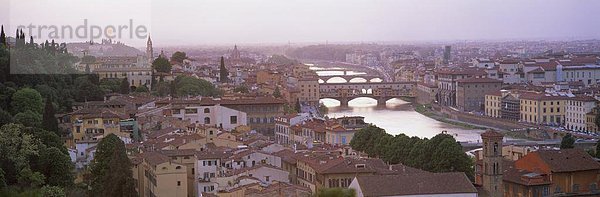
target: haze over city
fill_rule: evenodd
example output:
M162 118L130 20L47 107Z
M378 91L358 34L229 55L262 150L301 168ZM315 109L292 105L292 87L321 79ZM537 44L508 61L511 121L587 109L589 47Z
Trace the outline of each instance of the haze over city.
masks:
M0 196L64 197L355 197L398 196L457 197L499 197L600 196L600 39L599 0L196 0L0 0Z
M84 19L89 19L90 24L126 24L130 18L137 24L146 25L157 46L231 44L286 43L365 42L483 40L550 39L554 40L591 39L599 38L600 22L596 16L600 1L584 0L545 0L522 1L518 0L496 1L463 0L457 1L435 0L380 0L368 1L326 0L322 1L278 0L249 0L245 1L225 0L209 0L197 1L177 0L167 1L145 0L108 1L96 0L87 1L61 0L29 1L2 0L3 4L7 2L11 5L0 8L0 23L8 25L8 32L13 32L17 24L59 25L63 24L80 25ZM145 40L124 38L119 41L138 47L144 45ZM61 40L65 41L82 41L80 40ZM34 16L28 13L39 13Z

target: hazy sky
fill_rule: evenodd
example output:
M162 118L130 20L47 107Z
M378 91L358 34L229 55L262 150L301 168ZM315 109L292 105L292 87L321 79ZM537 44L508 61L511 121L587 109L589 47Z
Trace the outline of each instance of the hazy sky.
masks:
M227 44L320 42L419 41L461 40L542 39L577 39L600 38L600 1L596 0L341 0L118 0L0 0L0 23L9 25L9 35L13 35L17 24L52 25L82 25L84 19L88 19L89 23L100 26L129 24L129 19L133 19L135 26L141 24L147 26L156 46ZM143 46L146 40L122 38L124 42L137 46Z

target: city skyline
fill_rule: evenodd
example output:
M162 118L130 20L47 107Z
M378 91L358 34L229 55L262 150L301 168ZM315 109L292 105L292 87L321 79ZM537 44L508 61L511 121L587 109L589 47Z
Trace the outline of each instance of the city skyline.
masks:
M90 24L101 26L127 24L131 18L137 24L145 25L157 46L182 46L240 44L326 43L417 42L475 40L497 41L502 40L568 40L599 39L600 22L591 17L600 3L593 1L504 1L482 2L469 0L453 1L430 0L426 1L340 1L336 0L320 1L280 1L262 0L240 1L208 1L190 2L179 0L166 2L142 0L131 0L116 2L88 1L84 3L68 0L53 0L38 2L21 2L5 0L11 5L0 9L0 23L6 24L7 32L13 32L18 25L81 25L83 20L88 19ZM146 39L132 38L116 39L136 47L143 47ZM56 16L55 11L60 11L63 5L71 5L69 11ZM82 42L90 39L56 39L66 42ZM40 14L27 15L32 12Z

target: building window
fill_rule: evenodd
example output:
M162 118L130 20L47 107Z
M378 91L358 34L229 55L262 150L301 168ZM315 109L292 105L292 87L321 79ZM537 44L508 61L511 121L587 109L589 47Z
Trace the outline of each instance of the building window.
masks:
M209 108L205 108L204 111L204 113L210 113L210 109Z
M185 109L185 114L196 114L197 113L197 109Z
M237 116L230 116L230 124L237 124Z
M494 151L494 155L497 156L498 154L498 143L496 142L495 141L493 149Z
M204 124L210 124L210 118L209 117L205 117L204 120Z
M179 181L177 181L177 186L181 186L181 182Z

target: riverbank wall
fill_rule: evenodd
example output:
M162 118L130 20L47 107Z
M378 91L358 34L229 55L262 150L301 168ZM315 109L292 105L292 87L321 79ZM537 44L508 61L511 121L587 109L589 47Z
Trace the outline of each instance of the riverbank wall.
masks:
M534 125L530 125L507 120L472 114L458 111L451 108L437 105L417 105L414 110L428 117L458 126L462 126L466 128L472 128L483 127L483 129L493 129L501 132L508 136L518 139L538 140L551 139L559 139L563 136L543 129L540 129Z

